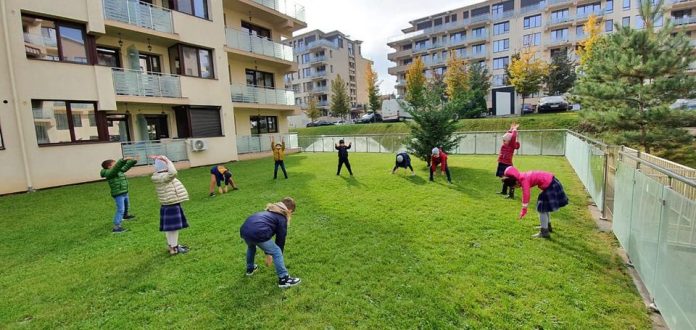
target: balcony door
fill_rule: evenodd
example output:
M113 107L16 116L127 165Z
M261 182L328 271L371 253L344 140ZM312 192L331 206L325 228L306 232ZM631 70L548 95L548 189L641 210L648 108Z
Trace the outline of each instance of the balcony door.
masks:
M138 59L139 69L140 71L149 72L161 73L162 71L161 67L160 58L158 55L140 53Z
M250 69L246 69L246 80L247 86L251 86L267 88L274 88L274 77L273 73L271 73L255 70Z
M152 141L153 140L157 140L169 138L168 121L166 115L161 115L157 116L146 116L147 129L148 139Z

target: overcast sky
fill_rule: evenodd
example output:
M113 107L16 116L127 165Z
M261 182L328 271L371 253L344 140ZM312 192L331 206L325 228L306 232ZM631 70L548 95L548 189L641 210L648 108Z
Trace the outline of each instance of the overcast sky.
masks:
M465 6L479 1L471 0L326 0L296 0L305 7L308 28L297 32L299 34L317 29L327 32L338 30L350 36L353 40L362 40L362 56L373 60L381 82L380 89L383 94L394 92L396 77L388 75L387 68L396 64L387 60L387 54L395 50L386 45L388 38L400 34L402 29L409 26L408 22L418 18Z

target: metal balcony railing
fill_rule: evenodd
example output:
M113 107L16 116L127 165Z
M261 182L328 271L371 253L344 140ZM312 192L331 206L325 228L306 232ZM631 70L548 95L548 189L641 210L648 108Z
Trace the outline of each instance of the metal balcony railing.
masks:
M227 28L226 31L226 43L230 48L237 49L276 58L283 60L292 62L294 60L293 55L293 51L291 47L270 40L266 38L253 35L243 31Z
M696 22L696 17L684 16L680 16L682 17L673 17L673 21L675 26L684 25L695 24Z
M253 1L264 6L270 8L283 14L294 18L304 22L306 21L305 16L305 7L293 1L283 0L255 0Z
M154 160L148 157L151 155L164 155L172 161L175 162L189 160L186 143L186 139L166 139L168 140L146 141L136 141L122 142L121 145L122 153L123 157L132 157L137 160L137 165L149 165L154 164Z
M178 98L182 97L181 88L180 77L175 75L151 72L145 72L137 70L130 70L118 68L113 68L113 73L114 87L117 95L145 96L146 97L167 97Z
M161 32L169 33L173 33L173 22L171 10L152 5L147 3L134 0L103 0L104 16L106 19L118 21L141 27L150 29Z
M231 97L233 102L243 103L269 104L295 106L295 93L291 90L279 89L238 84L231 84Z

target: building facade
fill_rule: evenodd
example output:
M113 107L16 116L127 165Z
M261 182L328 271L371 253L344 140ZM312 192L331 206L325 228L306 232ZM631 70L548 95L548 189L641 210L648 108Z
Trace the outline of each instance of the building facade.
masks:
M402 30L403 34L390 38L388 45L395 50L387 58L397 65L387 70L397 78L396 89L400 96L404 94L407 68L416 57L422 57L428 71L444 74L448 57L455 56L473 63L481 63L486 65L492 77L492 89L511 90L506 84L505 69L514 53L528 47L533 47L541 57L548 61L555 52L567 49L571 57L579 42L586 38L583 28L590 15L595 15L602 19L602 32L611 33L618 26L644 27L639 12L638 3L634 0L510 0L506 1L486 1L413 20L408 28ZM666 0L667 11L665 18L670 17L679 30L683 30L690 36L692 44L696 47L696 0ZM492 105L492 93L488 94L488 105ZM520 102L514 102L516 109L519 114ZM689 69L696 73L696 64ZM655 24L661 27L663 20ZM517 101L522 99L517 95Z
M331 84L339 74L346 83L352 110L361 109L368 103L367 86L365 75L368 64L372 66L372 61L362 57L361 50L362 41L349 39L346 35L338 31L326 33L319 30L314 30L284 41L285 44L291 46L294 50L295 61L299 64L299 71L286 75L286 86L292 89L295 93L295 103L306 109L311 98L315 98L317 105L321 110L323 115L328 115L331 102Z
M7 0L0 2L2 33L0 37L0 76L6 77L0 83L0 194L98 180L101 160L133 156L144 166L150 154L165 154L185 167L209 165L238 159L236 142L238 136L287 132L287 116L300 109L294 105L294 94L282 88L284 74L297 68L290 48L282 45L279 40L304 27L304 9L300 6L277 7L271 2L256 0L69 0L55 1L33 0Z

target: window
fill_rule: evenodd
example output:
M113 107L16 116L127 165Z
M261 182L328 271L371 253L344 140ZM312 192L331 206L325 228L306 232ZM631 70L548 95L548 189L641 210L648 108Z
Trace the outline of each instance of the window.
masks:
M496 4L491 6L491 12L494 17L497 17L503 14L504 10L504 8L503 4Z
M491 82L492 86L504 86L506 81L506 75L504 74L499 74L497 75L492 75L491 78Z
M631 0L623 0L623 10L629 10L631 6Z
M26 15L22 15L22 24L25 46L25 53L27 58L54 61L88 64L92 63L88 57L88 39L83 25L36 17Z
M251 134L278 133L277 116L250 116L251 124Z
M493 68L494 70L499 69L503 69L508 66L509 62L509 57L502 57L498 58L494 58L493 61Z
M220 107L212 106L178 106L174 108L176 115L178 138L189 138L218 137L223 136L222 129L222 124L220 112Z
M272 73L271 73L249 69L246 69L246 82L248 86L252 86L270 88L274 88L274 77Z
M99 125L104 117L103 113L96 110L96 103L92 102L62 101L48 100L32 100L32 110L38 145L65 143L76 143L94 141L107 141L106 124ZM89 121L90 125L83 125L85 119Z
M563 29L559 29L551 31L551 41L565 41L569 40L568 37L568 30L569 29L565 28Z
M528 34L523 36L523 47L538 46L541 44L541 34L539 31L538 33Z
M487 32L486 31L485 27L479 27L481 28L476 28L472 30L472 33L473 37L477 38L478 37L486 37Z
M509 21L504 22L495 24L494 25L494 35L501 35L509 32L510 26L510 25Z
M465 39L465 32L456 32L458 33L454 33L450 34L450 43L453 44L459 43L464 41Z
M644 27L644 21L640 15L636 15L635 18L635 28L638 29L643 29Z
M415 50L419 50L424 49L427 47L428 41L427 39L424 40L416 41L415 46Z
M475 55L480 55L486 52L485 45L486 44L479 44L481 45L476 45L472 46L472 53Z
M605 11L609 13L613 12L613 0L607 0L605 6Z
M97 64L99 65L111 67L121 67L120 51L117 49L110 48L99 46L97 49Z
M523 23L524 29L536 28L541 26L541 15L539 14L537 15L536 15L525 17Z
M129 115L125 114L106 114L106 123L107 129L108 141L115 142L124 142L131 141L130 134Z
M558 10L551 13L551 23L559 23L568 21L569 17L569 9L561 9L563 10Z
M269 40L271 40L271 32L269 29L244 21L241 22L242 31L243 31L251 35L260 37L265 38Z
M595 3L589 4L586 5L578 6L576 11L577 15L579 18L584 17L586 17L592 14L598 15L601 11L601 7L599 2Z
M303 54L302 57L302 63L305 64L310 62L310 54Z
M580 26L576 26L576 37L580 39L580 38L584 38L584 25L578 25Z
M209 19L208 12L208 5L207 0L170 0L168 2L163 0L163 5L167 6L171 9L191 15L205 19Z
M509 39L504 39L500 40L497 40L493 42L493 52L500 52L505 51L509 49Z
M605 23L605 32L612 32L613 30L613 21L612 19L608 19L604 21Z
M623 17L622 20L622 26L625 27L629 27L630 25L630 17Z
M464 47L462 48L458 48L454 50L455 57L460 58L465 58L466 56L466 48Z
M169 48L170 57L171 71L181 75L191 76L203 78L214 78L212 50L182 45L178 44Z

